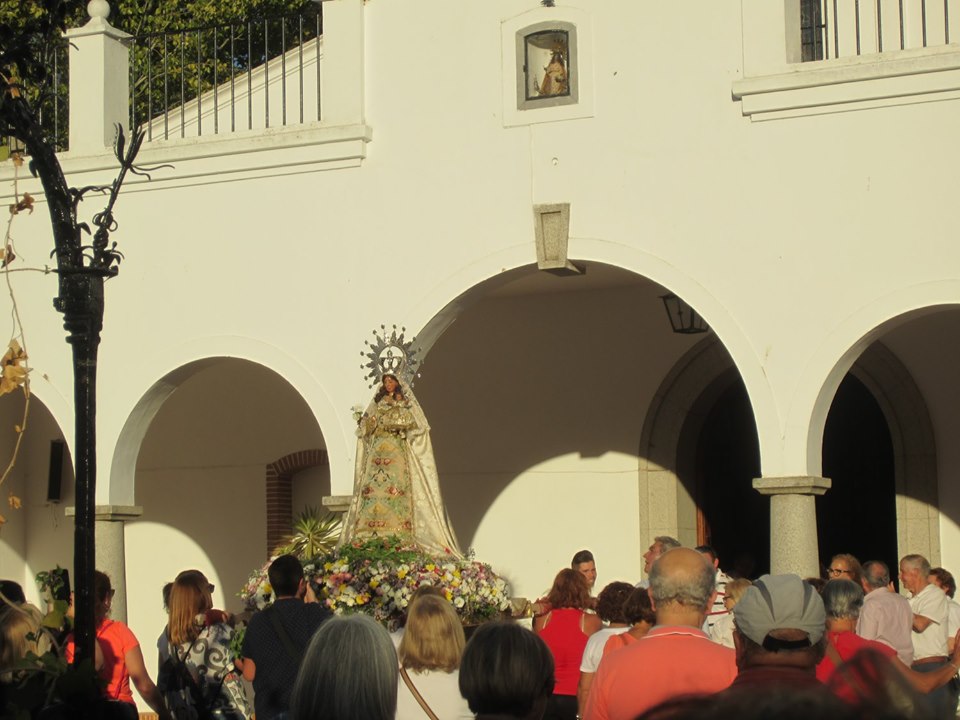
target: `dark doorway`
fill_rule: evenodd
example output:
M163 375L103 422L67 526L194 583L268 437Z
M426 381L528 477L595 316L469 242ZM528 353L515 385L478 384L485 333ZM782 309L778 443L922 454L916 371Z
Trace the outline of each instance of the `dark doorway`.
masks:
M894 455L888 424L877 401L863 383L848 374L840 384L830 409L824 429L822 464L824 476L832 479L832 488L823 496L817 499L817 519L821 562L826 564L834 554L851 553L861 560L881 559L895 571L898 561L897 552Z
M716 548L723 569L729 573L753 579L769 570L769 499L752 489L752 480L760 475L760 457L756 427L751 406L743 383L738 379L719 395L718 399L705 415L696 444L695 476L698 511L698 540Z

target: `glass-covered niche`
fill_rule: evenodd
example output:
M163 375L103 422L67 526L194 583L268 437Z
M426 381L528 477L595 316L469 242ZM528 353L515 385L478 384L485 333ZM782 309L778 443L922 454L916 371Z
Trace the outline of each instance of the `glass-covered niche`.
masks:
M570 85L568 72L569 58L569 32L562 30L548 30L529 34L525 39L525 57L524 61L526 74L526 100L530 100L570 95Z
M529 109L574 103L577 101L576 40L576 28L569 23L541 24L526 28L518 34L518 62L518 105L520 109Z

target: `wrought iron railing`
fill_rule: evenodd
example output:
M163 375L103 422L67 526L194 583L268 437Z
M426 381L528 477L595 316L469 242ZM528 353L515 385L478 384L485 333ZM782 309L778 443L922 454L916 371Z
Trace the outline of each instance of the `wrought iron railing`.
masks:
M876 53L948 45L960 37L960 0L800 0L802 62L867 55Z
M137 36L131 44L131 127L145 127L147 140L194 137L302 123L320 119L320 72L322 25L322 4L317 2L313 8L296 15L261 19Z
M68 121L69 95L68 46L64 40L44 50L45 64L49 71L45 82L40 87L24 87L20 89L27 97L31 106L36 113L46 136L53 144L57 151L68 150L69 125ZM0 137L0 159L5 159L10 152L23 150L14 138Z

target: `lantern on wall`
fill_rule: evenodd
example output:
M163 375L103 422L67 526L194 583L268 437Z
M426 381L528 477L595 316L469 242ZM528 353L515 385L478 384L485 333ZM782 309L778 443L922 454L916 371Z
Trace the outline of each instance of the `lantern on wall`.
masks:
M660 296L666 310L673 332L681 334L696 334L708 332L709 327L700 315L687 303L673 293Z

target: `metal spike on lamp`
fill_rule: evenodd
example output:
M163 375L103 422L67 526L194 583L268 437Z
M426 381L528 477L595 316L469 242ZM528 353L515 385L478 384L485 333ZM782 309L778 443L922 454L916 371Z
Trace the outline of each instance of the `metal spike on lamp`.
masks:
M666 310L673 332L681 334L696 334L708 332L709 327L700 315L688 304L673 293L660 296Z

